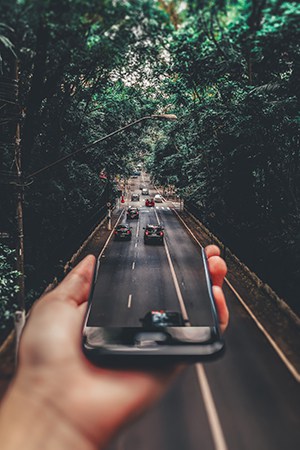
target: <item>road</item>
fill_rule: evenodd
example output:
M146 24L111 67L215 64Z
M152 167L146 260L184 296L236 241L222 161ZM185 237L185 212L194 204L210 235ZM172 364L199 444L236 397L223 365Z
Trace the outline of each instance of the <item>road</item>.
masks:
M203 365L193 365L184 372L157 405L137 422L126 430L110 445L109 450L262 450L295 450L300 448L300 394L299 385L289 372L264 336L230 290L225 286L225 292L230 312L230 325L226 335L226 354L221 360ZM142 197L140 202L133 202L140 207L140 221L131 221L133 239L129 242L117 242L111 240L101 257L99 275L96 288L100 302L95 302L91 311L90 325L104 324L132 326L138 326L140 318L150 309L174 309L180 311L179 298L181 294L189 317L199 324L206 324L211 320L209 308L200 302L202 285L200 258L200 250L173 213L174 204L165 201L154 208L146 208ZM165 246L145 246L143 242L143 227L148 223L163 223L165 227ZM140 183L151 186L143 173L142 178L132 180L131 192L139 192ZM119 221L126 221L124 212ZM157 193L152 189L150 195Z

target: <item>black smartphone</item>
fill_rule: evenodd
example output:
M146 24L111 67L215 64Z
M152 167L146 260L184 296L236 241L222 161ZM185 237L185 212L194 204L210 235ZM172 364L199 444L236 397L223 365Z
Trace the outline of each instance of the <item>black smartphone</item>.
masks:
M206 255L202 248L202 280L200 293L202 304L206 304L209 313L204 314L204 320L187 317L186 311L182 311L179 303L177 309L163 309L159 308L151 309L147 306L139 310L140 317L136 317L129 323L120 323L120 316L116 300L113 297L109 299L111 306L114 310L114 319L108 318L105 314L101 314L102 309L101 304L103 297L107 296L99 286L97 282L99 267L99 260L95 269L92 289L90 294L85 324L83 330L83 350L88 359L98 366L128 367L133 366L141 367L175 363L191 363L212 360L219 357L223 354L225 347L220 331L216 308L212 290Z

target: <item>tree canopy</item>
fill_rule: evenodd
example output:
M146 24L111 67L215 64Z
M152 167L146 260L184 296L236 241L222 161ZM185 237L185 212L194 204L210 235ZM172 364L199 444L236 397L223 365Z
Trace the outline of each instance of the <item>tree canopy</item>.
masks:
M299 192L300 188L299 155L299 5L295 2L276 0L206 0L176 1L52 0L1 0L0 52L2 60L1 86L9 86L12 98L16 98L15 71L19 73L17 102L12 100L0 89L1 133L0 172L2 180L0 198L1 228L16 234L14 177L15 163L15 127L17 119L21 125L22 166L24 175L26 268L28 297L31 289L41 290L40 280L53 276L55 264L65 257L98 218L97 214L107 200L107 186L98 176L102 170L111 178L129 175L131 161L146 154L148 168L154 180L161 184L174 186L187 203L198 208L203 222L240 256L284 297L293 299L300 268ZM143 124L76 155L66 162L31 179L25 177L142 116L163 111L177 113L178 123L162 125Z

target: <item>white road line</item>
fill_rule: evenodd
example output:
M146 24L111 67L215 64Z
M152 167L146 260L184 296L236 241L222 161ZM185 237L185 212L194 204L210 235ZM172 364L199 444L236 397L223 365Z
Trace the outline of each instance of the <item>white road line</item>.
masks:
M199 362L196 366L196 371L200 387L203 397L206 410L212 433L212 437L215 445L215 450L226 450L228 449L218 415L209 384L203 367Z
M137 226L136 237L138 237L139 233L139 225L140 227L139 222Z
M196 367L200 389L203 397L204 403L210 426L213 440L215 444L215 450L227 450L227 447L217 411L211 392L207 378L204 370L201 364L197 364ZM179 285L166 241L165 242L165 248L175 288L184 320L188 320L187 312L185 306L182 294Z
M135 242L135 249L138 245L137 242L136 244Z
M176 275L175 271L170 255L168 247L166 242L166 240L164 244L166 252L168 261L170 268L172 277L177 295L181 310L183 318L187 321L189 320L186 309L181 291L179 285Z
M296 380L298 382L300 382L300 374L276 343L261 323L256 317L249 307L234 288L227 278L225 276L225 282L235 295L236 297L254 321L259 329L264 335L278 355L287 368ZM173 210L182 223L186 228L197 243L202 249L203 247L192 231L190 229L179 215L176 210Z
M132 270L136 269L135 268L135 262L133 262L132 265Z
M131 308L132 298L132 294L129 294L128 301L128 308Z
M278 355L282 361L286 366L292 375L293 375L297 382L300 382L300 374L297 370L288 359L276 343L253 313L251 310L231 284L226 278L225 280L229 287L233 291L237 298L246 310L252 319L253 319L257 326L264 335Z
M154 209L155 214L157 221L158 225L160 225L160 220L157 213L156 209Z

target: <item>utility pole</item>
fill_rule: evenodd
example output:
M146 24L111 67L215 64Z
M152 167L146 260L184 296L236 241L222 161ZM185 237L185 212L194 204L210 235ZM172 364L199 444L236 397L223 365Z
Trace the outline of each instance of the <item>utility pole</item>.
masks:
M18 309L15 314L16 347L16 356L17 354L21 332L25 323L25 288L24 265L24 240L23 217L23 211L24 189L22 171L21 143L20 128L20 119L18 114L16 126L15 143L15 155L16 177L17 204L16 207L17 229L17 243L16 247L17 251L17 269L20 273L19 280L19 290L17 294L17 299ZM17 87L16 96L16 101L18 104L19 94L19 64L17 59L15 62L15 78Z
M107 176L107 181L106 190L107 190L106 194L107 204L106 202L107 210L107 230L110 231L111 231L112 227L111 214L112 211L111 210L112 206L111 201L111 176L110 171L108 171Z

